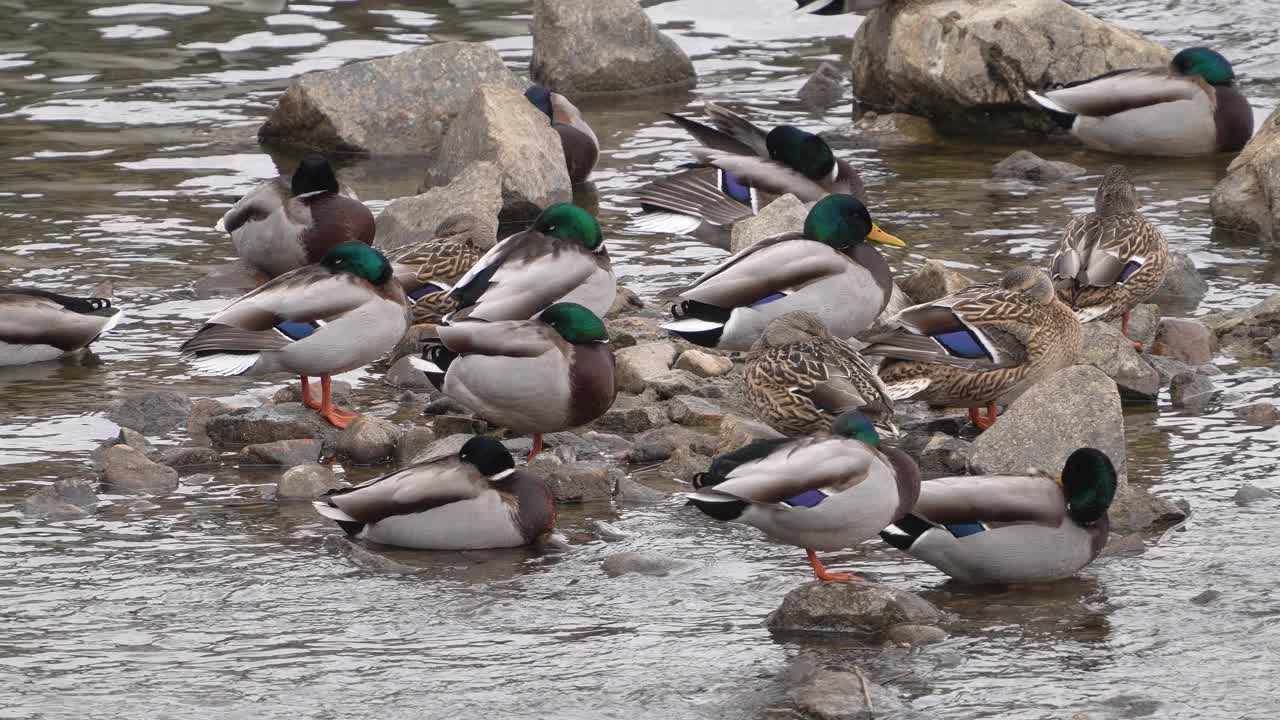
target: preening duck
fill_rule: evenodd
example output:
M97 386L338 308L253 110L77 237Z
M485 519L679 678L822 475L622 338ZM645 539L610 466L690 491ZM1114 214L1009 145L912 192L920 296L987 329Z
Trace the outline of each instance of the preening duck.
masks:
M87 347L101 335L116 326L124 315L109 299L71 297L42 290L0 286L0 367L48 361Z
M478 218L468 213L456 213L441 221L430 239L400 248L389 255L395 276L405 291L411 305L412 320L416 324L437 324L458 307L449 294L454 284L470 270L483 254L482 248L487 244L481 236L484 226Z
M597 136L583 118L578 108L564 96L536 83L525 91L525 97L549 118L552 128L559 134L570 180L575 185L587 180L598 160L600 148Z

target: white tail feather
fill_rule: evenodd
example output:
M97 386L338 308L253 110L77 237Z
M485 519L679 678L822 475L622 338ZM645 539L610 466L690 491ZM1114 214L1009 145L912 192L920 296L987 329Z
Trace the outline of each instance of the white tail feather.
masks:
M793 14L812 14L817 13L830 6L836 5L840 4L843 0L815 0L793 10Z
M723 323L719 323L710 321L693 318L687 318L659 325L660 328L673 332L704 332L718 329L723 327Z
M444 372L439 366L432 362L423 358L410 356L409 359L409 364L415 368L420 370L425 373L434 374L444 374Z
M215 230L219 232L226 232L225 217L224 217L219 219L219 220L214 227Z
M1028 90L1028 95L1036 102L1047 109L1056 112L1073 115L1077 113L1065 108L1051 99L1034 91Z
M886 384L886 389L889 396L893 401L905 400L915 396L922 392L932 384L932 380L927 378L918 378Z
M107 319L107 321L99 331L100 334L104 333L114 328L120 321L124 317L124 313L122 311L114 314Z
M1081 323L1088 323L1108 313L1113 309L1113 305L1104 305L1100 306L1094 306L1075 310L1076 319Z
M191 363L200 374L207 375L229 376L245 374L259 361L260 353L219 353L192 358Z
M690 235L696 231L703 221L698 217L668 212L646 212L631 222L631 229L637 232L646 233L680 235Z
M360 522L338 508L333 506L322 500L313 501L313 506L320 515L333 520L343 522Z

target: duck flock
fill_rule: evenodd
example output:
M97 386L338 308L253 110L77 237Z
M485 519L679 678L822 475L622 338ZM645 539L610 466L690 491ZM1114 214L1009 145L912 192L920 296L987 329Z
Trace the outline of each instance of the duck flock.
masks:
M816 578L825 581L859 580L859 575L828 571L815 553L849 548L876 537L966 583L1046 582L1070 576L1096 558L1109 537L1107 512L1117 488L1116 459L1088 446L1075 450L1062 466L1013 475L951 477L922 482L915 462L895 446L894 404L909 400L966 410L979 431L998 421L999 410L1044 377L1074 362L1084 323L1122 320L1161 285L1169 260L1166 240L1143 215L1132 177L1123 165L1110 166L1097 188L1094 210L1069 221L1047 267L1024 266L931 302L896 308L894 276L880 249L906 245L874 222L858 172L815 134L789 124L766 130L722 106L706 103L706 120L668 115L697 141L692 166L640 188L630 221L639 233L693 236L718 245L732 226L784 194L812 204L802 226L759 241L733 254L672 297L664 330L699 346L746 355L740 381L749 411L778 433L717 457L694 479L686 499L713 520L744 523L806 552ZM497 427L534 438L523 467L495 437L474 436L456 454L430 459L319 498L314 507L348 534L373 542L426 550L513 547L538 541L555 527L555 503L545 481L527 466L542 449L542 435L588 424L610 410L618 394L615 363L604 318L618 289L602 227L589 212L571 204L547 206L530 226L484 251L477 218L461 213L442 222L432 238L386 255L373 247L375 217L336 176L326 157L310 154L290 176L268 181L237 202L219 222L244 261L272 277L204 322L181 347L195 371L211 375L287 375L299 378L302 401L335 427L346 428L358 415L335 404L330 379L385 357L414 328L425 340L412 361L443 394ZM1238 151L1252 134L1252 115L1224 56L1199 46L1179 52L1168 67L1117 71L1062 87L1027 91L1061 125L1092 148L1119 154L1178 156ZM0 365L47 361L87 346L118 323L122 313L108 301L13 287L0 289ZM536 84L525 94L559 133L571 179L585 181L600 154L598 139L568 98ZM885 0L798 0L802 11L829 14L866 11Z

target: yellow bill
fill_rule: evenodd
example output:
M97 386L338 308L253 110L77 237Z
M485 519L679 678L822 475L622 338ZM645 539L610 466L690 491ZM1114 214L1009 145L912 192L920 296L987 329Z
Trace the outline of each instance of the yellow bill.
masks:
M883 244L896 247L905 247L906 243L894 236L882 230L874 223L872 223L871 230L867 235L867 239L873 241Z

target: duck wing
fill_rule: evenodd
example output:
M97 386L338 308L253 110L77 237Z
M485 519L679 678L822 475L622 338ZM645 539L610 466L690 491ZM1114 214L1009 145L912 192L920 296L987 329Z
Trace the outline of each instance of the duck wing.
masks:
M754 156L737 155L706 149L694 149L693 154L701 162L717 167L730 173L740 183L756 190L774 195L792 194L804 202L815 201L831 193L827 187L782 163Z
M1032 475L1018 476L970 476L941 478L921 483L920 492L913 513L938 524L1003 523L1029 522L1055 527L1065 518L1067 509L1061 486L1047 474L1037 473Z
M1158 230L1138 213L1102 217L1091 213L1074 219L1066 227L1057 252L1051 262L1051 273L1055 281L1071 281L1076 287L1107 287L1124 282L1152 258L1152 250L1164 241Z
M780 443L776 440L757 441L737 452L748 456L726 473L724 480L703 491L731 496L754 503L779 503L811 491L827 491L833 493L849 489L866 479L876 462L883 462L883 457L868 445L859 441L836 437L811 437ZM759 457L749 457L753 452Z
M1026 360L1026 343L1044 321L1045 305L1029 301L1021 292L1005 290L993 283L974 286L936 301L909 307L890 320L891 330L868 338L864 354L953 365L961 367L1001 367L1017 365Z
M1116 70L1096 77L1044 92L1041 98L1047 98L1051 104L1046 106L1051 110L1093 117L1105 117L1132 110L1159 104L1193 99L1204 91L1196 80L1173 75L1165 68ZM1040 98L1036 98L1041 104L1045 104Z
M863 357L851 346L841 340L834 340L829 347L823 347L814 358L798 358L793 355L790 362L800 361L816 365L808 376L816 380L810 388L800 388L796 391L809 397L817 407L835 416L850 410L862 410L874 415L892 414L894 404L887 388Z
M434 328L434 333L449 351L459 355L473 354L514 357L536 357L557 348L559 336L551 327L542 322L520 320L495 322L467 321Z
M805 239L800 232L783 234L762 240L740 251L712 270L695 280L693 284L680 293L681 297L724 308L744 307L767 298L799 289L812 282L847 270L850 265L849 257L822 243Z
M770 157L767 145L767 131L755 125L741 116L714 102L707 102L704 109L717 129L726 134L750 148L756 156L763 158Z
M652 181L641 188L636 196L644 210L676 213L697 218L717 226L730 226L737 221L753 215L755 211L750 202L753 198L748 185L740 188L742 197L734 197L725 191L726 177L725 171L715 167L701 167L683 171L674 175Z
M522 320L530 318L570 293L594 274L608 269L608 256L603 243L595 253L574 242L562 240L533 231L525 231L511 236L494 246L455 284L450 294L458 303L459 309L444 319L449 322L472 318L491 320Z
M429 460L346 489L332 491L324 496L324 502L348 516L345 520L372 523L392 516L419 513L456 502L475 498L490 487L489 481L472 465L461 460L455 454Z
M14 288L0 288L0 342L22 345L48 345L64 351L74 350L87 346L103 332L114 326L121 319L121 310L112 307L110 300L98 298L77 298L34 289Z
M673 113L663 113L669 118L691 135L704 147L731 154L750 155L757 155L755 148L730 134L718 129ZM766 150L762 157L769 157Z
M262 183L241 198L222 217L216 227L228 233L233 233L241 227L250 222L263 220L275 213L285 209L290 199L290 178L278 177Z

